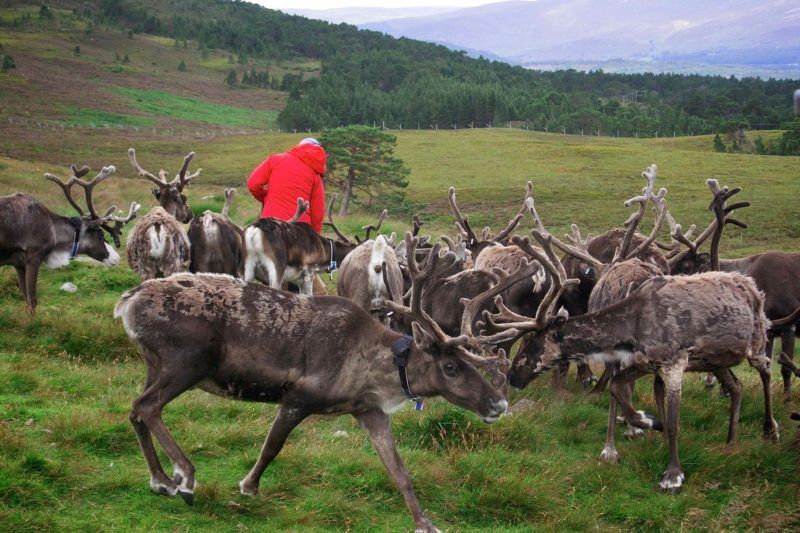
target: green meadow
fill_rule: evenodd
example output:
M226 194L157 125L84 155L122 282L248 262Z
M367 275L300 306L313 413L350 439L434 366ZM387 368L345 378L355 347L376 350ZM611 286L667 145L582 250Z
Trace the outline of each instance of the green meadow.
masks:
M266 472L257 498L240 497L236 485L254 463L276 408L219 399L197 390L183 395L165 408L165 422L198 468L196 506L149 493L147 470L128 419L129 406L144 382L144 367L111 310L121 294L139 282L126 263L110 270L89 261L76 261L59 271L43 271L39 280L39 307L35 319L26 315L13 268L0 269L0 508L0 529L11 531L95 530L112 531L366 530L401 531L413 526L403 501L357 423L351 417L309 419L293 432L282 452ZM658 432L630 442L618 435L619 465L597 463L605 436L608 396L588 397L571 376L564 391L554 394L548 376L511 395L512 413L488 427L475 416L440 399L428 400L421 414L406 408L392 418L395 437L420 501L435 525L447 531L686 530L793 530L800 529L798 431L787 415L800 404L800 383L789 403L774 402L782 438L777 444L761 439L763 404L757 372L744 365L734 370L745 385L738 440L725 445L729 401L704 388L700 375L686 375L681 414L680 456L688 478L681 495L656 494L655 486L667 462L667 448ZM552 232L564 232L573 221L592 235L621 224L630 213L621 204L643 188L642 169L654 162L659 165L659 186L667 187L670 210L681 224L705 226L709 221L707 178L743 188L740 198L754 204L740 215L750 228L726 230L721 253L728 258L769 249L800 250L800 158L713 153L711 137L643 140L569 136L498 129L488 130L398 132L397 153L411 169L408 198L420 203L424 234L453 233L446 192L455 185L460 206L478 228L504 226L520 207L526 180L533 180L538 211ZM232 217L241 224L256 218L259 209L243 185L250 171L268 154L294 145L302 134L243 135L209 139L135 137L114 131L67 130L43 135L38 144L4 141L0 155L0 194L28 191L56 211L70 213L59 189L41 177L44 171L65 175L68 163L117 166L117 173L96 190L96 205L143 203L143 211L155 205L148 182L134 177L125 149L135 146L140 164L154 172L163 167L174 175L187 151L198 152L192 168L203 167L202 175L187 191L196 211L221 208L223 186L239 187ZM362 209L341 220L340 228L352 234L375 217ZM641 379L634 399L641 408L654 411L650 379ZM390 212L386 231L405 232L411 217ZM67 280L79 287L75 295L58 291ZM778 369L774 369L773 393L780 391ZM524 218L520 233L532 227Z

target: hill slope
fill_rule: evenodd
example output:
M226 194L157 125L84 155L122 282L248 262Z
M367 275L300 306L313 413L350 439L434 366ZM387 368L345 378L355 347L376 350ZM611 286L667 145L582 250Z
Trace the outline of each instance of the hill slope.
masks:
M0 8L2 54L14 57L18 67L0 74L0 90L9 95L0 119L56 120L58 127L104 123L116 126L199 129L204 126L268 128L274 125L276 111L282 129L313 130L353 123L383 123L427 128L479 126L526 122L538 129L605 132L627 136L724 132L742 121L754 128L777 128L790 119L792 81L663 75L611 75L600 72L535 72L499 62L473 59L440 46L289 15L247 3L218 0L55 0L50 8L39 6Z

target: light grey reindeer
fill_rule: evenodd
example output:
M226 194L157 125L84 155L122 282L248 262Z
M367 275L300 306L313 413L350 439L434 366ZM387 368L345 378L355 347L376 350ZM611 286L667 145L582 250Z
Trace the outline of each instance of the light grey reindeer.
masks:
M115 317L121 317L126 333L139 350L148 367L143 393L134 400L130 417L150 472L152 490L165 495L180 495L188 504L194 501L195 469L160 418L165 405L184 392L195 387L225 398L281 404L256 464L239 485L242 495L256 495L263 471L278 454L290 432L311 414L353 415L367 431L377 453L405 499L417 531L438 531L425 516L414 494L409 476L394 446L389 416L412 398L441 395L450 402L476 413L488 424L497 421L507 408L505 372L509 365L504 352L482 358L485 348L516 334L516 330L490 336L474 336L469 326L457 338L446 336L420 306L421 290L455 262L454 254L439 255L440 246L434 248L423 270L415 263L413 238L409 232L405 239L411 251L409 265L413 280L410 308L398 307L414 316L413 339L389 330L350 300L331 296L313 297L296 295L219 274L177 274L165 279L148 280L124 294L115 307ZM156 454L152 436L159 442L174 466L174 478L167 476ZM490 384L477 368L487 369L493 377Z

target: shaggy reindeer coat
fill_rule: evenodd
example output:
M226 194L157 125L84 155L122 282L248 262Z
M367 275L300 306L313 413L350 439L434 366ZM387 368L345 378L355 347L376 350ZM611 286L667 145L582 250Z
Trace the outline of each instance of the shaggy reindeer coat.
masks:
M190 260L190 244L186 231L181 223L161 207L155 207L146 215L140 219L129 233L127 241L127 256L130 267L144 280L160 277L166 277L179 272L185 271Z
M381 235L374 240L371 239L358 245L352 252L345 257L339 269L337 281L337 294L351 300L381 321L386 322L384 300L390 299L398 304L403 304L403 279L394 250L388 243L385 237ZM390 283L388 288L385 283L386 279ZM384 268L386 272L384 277Z

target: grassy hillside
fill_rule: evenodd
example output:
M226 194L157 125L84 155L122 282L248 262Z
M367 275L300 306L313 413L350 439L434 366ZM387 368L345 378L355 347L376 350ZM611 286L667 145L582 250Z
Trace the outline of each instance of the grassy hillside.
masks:
M17 67L0 74L0 92L3 96L3 105L0 109L0 151L9 149L9 139L28 138L33 142L45 130L37 124L60 130L67 128L125 128L135 133L137 128L169 130L168 135L185 135L184 130L221 131L227 128L267 129L273 127L286 98L286 92L256 88L229 88L225 81L228 70L235 69L240 80L245 71L255 69L280 78L287 73L313 75L320 65L301 58L296 61L238 60L238 56L225 50L200 49L197 42L131 33L118 28L93 24L90 19L65 9L49 8L52 18L39 19L39 7L0 7L0 21L5 23L0 38L0 55L11 55ZM24 20L18 27L9 26L13 20ZM183 61L185 70L178 69Z
M41 273L39 310L35 320L26 317L12 268L0 269L0 420L0 521L7 530L207 530L348 529L404 530L412 526L403 503L360 428L351 418L313 419L301 425L263 479L261 495L251 500L239 496L235 485L253 464L276 407L225 401L200 392L188 393L166 407L165 421L199 469L196 507L149 493L147 472L126 414L143 381L144 369L118 322L111 318L113 303L138 280L125 264L113 269L78 261L64 269ZM571 379L566 393L553 395L547 378L510 397L518 410L491 427L441 400L427 402L423 413L404 410L392 419L400 453L411 472L420 501L439 528L453 530L795 529L800 526L796 490L798 474L796 432L787 415L800 397L796 391L793 405L775 404L783 439L778 445L761 441L763 407L757 373L743 365L735 371L746 384L738 443L725 446L728 400L704 389L697 374L686 377L681 423L681 458L688 477L683 494L673 498L653 491L666 462L667 449L658 433L618 445L623 461L615 466L597 464L605 433L607 398L588 398ZM669 188L670 207L680 221L704 223L709 217L704 179L714 175L724 183L745 187L741 196L754 204L741 215L752 228L729 231L722 248L726 257L769 248L800 249L796 194L800 170L799 159L712 153L710 138L634 140L548 135L511 130L452 131L398 133L398 153L412 169L409 197L424 204L423 216L432 235L451 230L452 220L446 210L446 186L456 185L463 210L472 214L477 225L504 224L520 204L525 180L534 180L538 209L550 228L562 230L572 221L595 234L626 219L622 201L642 188L641 170L652 161L660 165L659 183ZM241 185L247 174L266 154L292 146L300 135L244 135L212 139L139 138L122 129L85 134L68 130L44 136L39 147L7 140L0 162L0 195L24 189L56 209L69 212L59 190L40 176L45 170L63 174L66 163L116 164L120 171L99 188L96 203L126 205L134 198L152 207L148 183L133 176L124 151L133 143L145 168L176 170L186 150L197 150L196 165L205 171L187 193L195 209L220 208L223 185ZM256 205L242 189L234 210L234 219L243 223L258 214ZM649 379L638 386L636 404L653 411ZM357 213L341 224L352 231L370 218ZM405 217L393 217L387 227L401 232L408 226ZM60 293L58 287L67 280L79 286L76 295Z

